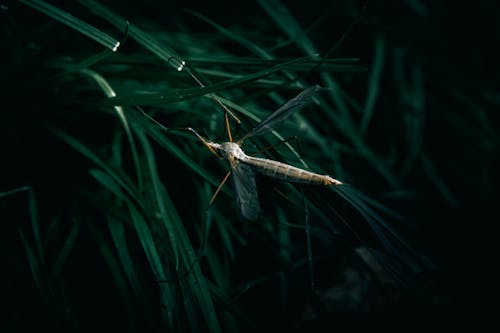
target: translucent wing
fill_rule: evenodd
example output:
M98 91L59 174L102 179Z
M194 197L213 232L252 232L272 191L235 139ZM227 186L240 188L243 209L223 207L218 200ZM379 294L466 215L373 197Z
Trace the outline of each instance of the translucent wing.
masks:
M241 162L234 158L229 159L232 172L232 177L237 203L242 215L249 220L255 220L258 216L260 212L260 208L258 199L258 195L254 172L250 166Z
M298 95L290 100L273 113L263 120L253 129L238 141L241 142L247 138L253 136L261 135L270 132L273 128L275 126L290 116L295 112L302 108L310 102L312 96L321 88L317 85L308 88L303 91Z

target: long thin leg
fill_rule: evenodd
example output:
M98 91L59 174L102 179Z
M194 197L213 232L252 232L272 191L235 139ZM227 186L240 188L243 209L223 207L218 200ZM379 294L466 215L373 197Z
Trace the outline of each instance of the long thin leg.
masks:
M221 182L216 190L212 196L207 207L205 211L205 216L206 220L203 224L201 237L202 237L201 247L202 251L205 249L205 246L208 241L210 226L209 212L209 208L214 201L216 197L221 190L223 186L226 182L228 178L231 173L231 171L229 171Z
M312 256L311 230L309 216L309 211L306 198L305 197L302 186L299 183L299 188L301 196L303 201L305 218L305 229L306 241L307 257L307 261L309 276L309 286L312 292L314 289L314 272ZM294 136L278 142L264 148L251 156L253 156L273 148L281 144L294 140L297 142L297 146L300 154L302 154L298 137ZM287 195L281 194L285 197Z
M232 136L231 133L229 121L227 112L225 112L225 123L228 135L229 142L233 142Z
M302 187L299 183L299 187L304 206L305 220L306 247L307 249L307 258L309 277L309 282L311 290L314 290L314 272L313 267L312 252L311 235L310 228L309 211L306 198L305 197ZM297 142L298 149L300 154L302 154L298 138L294 136L278 142L262 149L256 153L252 154L252 156L256 155L273 148L281 144L294 140Z
M209 202L209 205L211 205L222 188L224 184L225 184L231 173L231 171L229 171L225 176L221 183L220 184L217 189L212 196Z
M314 289L314 275L312 255L311 233L310 229L311 229L309 217L309 211L306 199L301 185L299 185L300 192L304 203L305 223L306 244L307 250L307 258L309 277L310 288L312 292Z

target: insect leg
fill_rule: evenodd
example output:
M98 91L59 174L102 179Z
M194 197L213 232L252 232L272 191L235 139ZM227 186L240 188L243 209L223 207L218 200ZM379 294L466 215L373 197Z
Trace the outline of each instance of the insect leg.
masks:
M309 286L311 290L314 290L314 272L312 256L311 227L309 217L309 210L306 198L304 194L302 186L300 184L298 185L303 203L304 208L305 222L306 248L307 254L308 275L309 281ZM291 141L295 141L300 155L302 155L302 151L300 146L300 142L298 137L294 136L278 142L274 144L264 148L258 152L251 155L255 155L267 150L271 149L281 144Z
M308 270L309 286L311 291L315 290L314 289L314 273L312 248L311 237L311 227L309 217L309 210L302 186L303 185L298 185L303 203L304 208L305 222L305 230L306 242L307 260ZM278 142L261 150L261 151L265 151L273 148L281 144L291 141L295 141L300 155L302 155L302 151L299 138L296 136L294 136Z
M303 188L300 184L299 187L304 206L305 220L306 247L307 249L307 260L309 276L309 286L311 291L315 290L314 289L314 272L312 256L311 232L310 220L309 219L309 211L306 198L303 192Z
M228 113L226 112L224 113L225 117L225 124L227 131L229 142L233 142L232 136L231 133L229 121L228 117Z
M307 200L304 194L303 187L299 184L300 193L303 201L305 218L305 231L306 237L307 257L309 276L310 290L314 292L314 273L312 248L311 237L311 227L309 217L309 209L307 204ZM292 137L296 144L300 156L303 156L299 138L297 137Z
M223 186L227 181L231 173L231 171L229 171L219 185L214 193L211 197L205 211L205 216L206 220L203 224L202 231L202 238L201 247L202 251L204 250L209 238L209 233L211 221L209 214L209 209L211 205L214 201L216 197L221 190Z
M209 202L209 205L211 205L222 188L224 184L225 184L231 173L231 171L229 171L225 176L224 178L212 196Z

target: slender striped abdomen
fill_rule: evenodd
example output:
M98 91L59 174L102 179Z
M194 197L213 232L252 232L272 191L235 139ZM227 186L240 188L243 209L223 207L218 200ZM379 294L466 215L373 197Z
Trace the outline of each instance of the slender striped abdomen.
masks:
M256 171L267 176L279 179L286 181L310 184L337 185L343 184L339 181L334 179L327 175L322 175L307 171L287 164L272 160L248 156L245 156L245 158L240 160L242 162L251 165L255 171Z

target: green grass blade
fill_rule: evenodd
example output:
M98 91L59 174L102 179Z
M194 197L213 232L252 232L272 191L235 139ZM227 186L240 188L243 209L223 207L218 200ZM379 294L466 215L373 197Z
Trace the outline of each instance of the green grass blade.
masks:
M217 186L219 182L212 174L208 173L195 162L192 157L188 155L168 138L166 136L164 130L159 127L155 125L149 124L144 129L148 134L154 140L164 148L168 151L172 153L177 159L181 161L191 170L210 183L214 186Z
M460 206L452 191L448 187L438 173L437 169L428 157L424 155L421 155L420 161L424 170L428 176L430 180L435 186L439 192L445 200L451 207L456 208Z
M133 301L130 296L131 295L130 290L124 276L124 273L121 268L115 255L108 242L98 230L94 227L91 228L92 233L96 240L103 258L107 265L114 280L116 288L119 290L119 294L122 298L121 304L126 312L126 316L127 326L131 332L137 331L137 315L133 308Z
M284 32L287 34L290 39L295 41L295 43L301 47L307 54L312 55L318 53L315 47L297 21L291 14L287 7L278 0L259 0L259 4L280 28Z
M141 167L139 160L137 149L130 127L130 126L122 106L114 106L115 111L123 125L130 147L133 159L135 164L137 175L139 187L140 188L142 183L142 179L141 177L142 173L140 169ZM103 76L96 72L92 70L88 69L83 69L79 72L89 77L95 81L108 98L115 97L116 93L109 83Z
M33 249L29 243L26 237L22 231L18 231L27 256L29 268L30 268L32 276L34 280L35 284L39 291L44 292L46 286L44 285L43 278L41 270L40 263Z
M122 190L122 189L112 177L108 174L99 169L91 169L89 172L104 188L115 195L119 200L124 201L129 201L129 199Z
M227 29L199 13L191 10L186 10L191 14L212 26L220 33L232 40L233 40L249 50L250 51L260 57L264 59L271 59L271 56L262 48L255 43L241 35L235 33L231 30Z
M120 42L89 24L58 8L50 4L40 0L19 0L23 3L58 21L85 35L100 44L114 52L119 48Z
M57 279L61 276L63 269L66 264L75 245L76 240L81 230L81 224L79 221L75 221L74 217L71 228L65 240L63 245L59 251L54 263L51 273L52 277Z
M179 71L183 69L185 63L175 51L147 33L143 31L135 25L130 23L126 20L104 6L97 2L92 0L79 0L78 2L96 14L109 22L119 29L122 29L128 25L129 36L150 51Z
M168 327L174 327L174 316L177 311L175 307L177 302L174 290L172 288L170 283L162 282L166 280L170 277L168 267L164 268L158 248L154 240L151 230L143 216L133 204L129 204L128 207L132 221L142 247L145 253L148 262L159 285L160 293L160 301L162 305L162 320L165 321Z
M154 321L152 314L152 310L146 298L146 295L138 276L137 268L129 252L129 247L124 226L121 222L110 217L107 219L108 225L117 254L123 271L133 292L135 297L140 305L141 310L146 316L151 323Z
M179 247L177 243L176 235L172 223L168 220L167 209L165 206L165 201L162 194L163 190L163 186L158 175L154 154L152 148L148 139L143 132L137 131L136 133L143 148L147 166L149 169L149 174L151 178L151 184L153 188L153 197L156 201L153 205L157 211L157 214L159 218L164 224L166 228L167 236L170 242L170 247L173 253L175 268L178 272L179 268Z
M286 69L291 65L303 62L312 58L308 57L304 57L302 58L294 59L254 73L246 75L244 77L235 79L227 80L217 83L197 88L179 89L163 92L150 91L146 93L138 93L127 95L123 94L120 96L110 98L103 103L110 105L132 106L141 105L163 105L169 103L173 103L199 97L208 94L243 85L277 72Z
M375 40L374 51L374 57L372 65L372 68L369 80L368 94L366 100L360 127L360 135L363 135L366 131L371 120L375 109L375 105L379 94L380 85L384 63L385 57L385 43L382 37L378 36Z
M7 197L19 193L26 193L28 208L29 218L31 226L33 233L33 237L38 257L42 265L45 263L45 258L42 244L42 240L39 225L37 207L36 203L36 199L33 188L30 186L23 186L11 190L0 193L0 198ZM21 236L24 237L24 235Z
M137 190L128 177L120 170L116 170L106 163L88 148L76 139L62 131L57 129L51 129L52 132L63 141L70 145L76 150L105 171L120 187L124 189L127 194L132 198L138 202Z
M210 332L220 332L220 326L209 291L206 285L205 280L198 263L198 257L195 252L174 205L160 180L156 167L155 157L149 142L145 135L141 132L136 133L144 149L151 180L156 208L158 211L158 220L164 227L172 249L177 272L192 271L188 276L188 280L207 325ZM182 270L179 269L182 264Z

